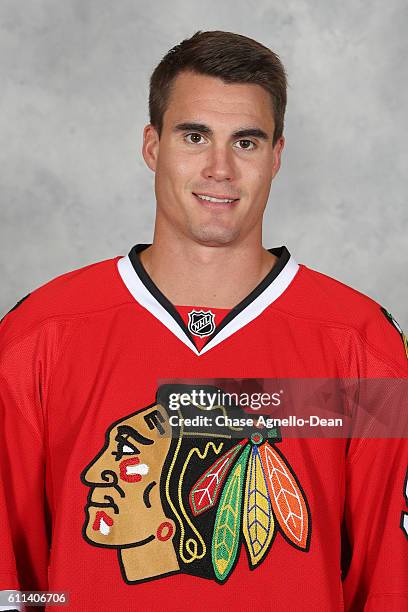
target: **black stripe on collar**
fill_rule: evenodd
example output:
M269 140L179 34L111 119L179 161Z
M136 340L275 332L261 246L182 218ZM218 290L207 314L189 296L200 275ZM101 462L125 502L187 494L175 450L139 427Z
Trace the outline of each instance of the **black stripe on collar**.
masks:
M230 311L216 328L214 333L208 338L202 349L229 323L241 312L252 303L277 277L287 264L290 258L290 254L288 250L284 245L280 247L268 249L270 253L279 258L273 267L259 284L240 302L234 307ZM147 289L161 305L174 319L195 347L196 347L194 340L183 319L175 307L160 290L150 277L142 264L139 255L142 251L151 246L150 244L138 244L133 247L129 253L129 259L136 273ZM202 307L207 307L201 304Z

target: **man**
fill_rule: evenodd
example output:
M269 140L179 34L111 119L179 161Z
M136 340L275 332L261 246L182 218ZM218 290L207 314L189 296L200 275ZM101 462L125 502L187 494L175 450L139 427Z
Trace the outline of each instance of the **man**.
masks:
M260 44L240 35L219 31L198 33L169 51L152 74L150 92L150 123L144 130L143 157L155 174L157 209L153 244L134 246L127 257L118 257L63 275L32 293L5 317L1 326L1 533L0 588L68 592L68 608L76 611L185 610L406 610L408 605L407 444L402 432L406 422L406 405L394 402L408 373L406 339L391 315L371 299L295 261L285 246L268 250L261 247L262 219L272 181L279 170L284 143L283 124L286 101L286 76L279 57ZM370 437L291 438L289 430L246 418L249 410L221 394L238 380L244 390L266 390L270 381L287 379L314 381L386 379L386 392L376 392L368 407L379 411L379 420L372 415ZM376 435L375 424L396 417L401 429L387 439ZM348 398L336 408L347 413ZM278 404L284 394L279 390L274 398Z

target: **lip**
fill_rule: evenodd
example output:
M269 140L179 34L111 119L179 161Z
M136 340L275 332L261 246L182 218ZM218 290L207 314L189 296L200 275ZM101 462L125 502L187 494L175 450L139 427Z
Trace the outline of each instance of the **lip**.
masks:
M97 508L110 508L114 509L114 505L113 504L108 502L104 503L97 502L91 501L91 502L87 504L87 505L88 508L92 507Z
M193 195L200 196L205 196L220 199L224 199L235 200L239 199L239 197L233 196L230 194L216 194L205 192L193 192Z
M192 194L194 197L201 205L212 208L220 208L224 209L233 207L237 205L239 201L239 198L234 198L230 195L225 195L205 193L199 192L200 193L192 192ZM234 200L231 202L213 202L206 200L200 199L199 195L204 196L220 199L227 199Z
M119 513L119 509L112 496L108 495L104 495L104 501L98 501L97 497L92 499L93 495L94 494L90 494L88 501L87 507L112 509L115 515Z

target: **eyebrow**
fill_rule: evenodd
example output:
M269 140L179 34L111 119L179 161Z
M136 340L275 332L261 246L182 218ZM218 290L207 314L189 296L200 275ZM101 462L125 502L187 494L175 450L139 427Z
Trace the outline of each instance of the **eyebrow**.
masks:
M144 445L150 445L154 443L154 441L153 440L146 437L139 433L137 430L132 427L128 425L123 425L118 427L118 434L120 435L127 434L129 435L137 442Z
M231 139L242 139L248 137L254 137L265 141L269 140L268 134L263 130L259 128L247 127L249 128L242 128L233 132L231 135ZM178 132L193 131L198 132L209 135L209 136L213 135L213 130L208 126L204 124L191 122L183 122L185 123L180 123L174 126L174 131Z

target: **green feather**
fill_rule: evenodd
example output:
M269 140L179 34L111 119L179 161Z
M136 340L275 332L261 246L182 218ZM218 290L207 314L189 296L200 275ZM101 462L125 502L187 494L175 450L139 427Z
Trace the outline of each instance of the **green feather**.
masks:
M248 458L251 446L248 444L235 464L225 484L218 507L214 528L212 543L212 561L216 577L221 581L225 581L230 573L237 555L240 538L240 534L243 494L243 488L245 480Z

